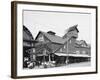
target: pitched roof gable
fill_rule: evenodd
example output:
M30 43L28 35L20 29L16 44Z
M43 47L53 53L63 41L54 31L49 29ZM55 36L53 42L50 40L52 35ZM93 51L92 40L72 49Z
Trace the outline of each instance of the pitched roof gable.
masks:
M28 41L34 40L32 33L31 33L27 27L23 25L23 40L28 40L26 41L30 40Z
M78 41L78 40L74 43L78 44L76 45L81 47L85 46L83 47L87 47L89 45L85 42L87 41L82 40ZM83 45L83 46L82 46L82 45Z
M79 25L75 25L71 27L68 29L68 32L75 30L78 32L80 31L77 29L77 26Z
M55 35L51 35L48 33L41 31L40 30L36 38L37 40L38 35L41 33L52 42L60 44L65 44L63 43L67 40L62 38L62 37Z

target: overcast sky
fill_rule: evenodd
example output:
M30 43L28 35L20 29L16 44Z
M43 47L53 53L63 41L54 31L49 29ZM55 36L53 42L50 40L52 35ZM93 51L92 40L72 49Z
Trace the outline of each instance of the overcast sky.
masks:
M55 32L57 34L55 35L63 36L65 32L65 30L74 25L78 24L78 27L77 27L79 31L78 40L84 40L88 43L91 43L90 39L91 41L91 14L81 13L82 14L78 13L65 12L67 13L54 12L38 11L25 11L24 9L23 14L23 25L24 25L29 29L33 36L35 38L39 31L40 30L45 32L50 31L50 30Z

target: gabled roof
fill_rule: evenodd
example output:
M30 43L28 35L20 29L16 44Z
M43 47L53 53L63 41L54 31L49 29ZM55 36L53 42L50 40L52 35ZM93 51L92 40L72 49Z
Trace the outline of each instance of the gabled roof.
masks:
M74 31L76 30L78 34L79 30L77 28L78 25L73 25L75 26L69 27L66 31L66 32L63 37L64 38L69 37L68 34L69 32ZM79 37L76 35L74 35L74 37ZM70 37L71 37L71 36L70 35Z
M31 40L29 41L33 40L34 40L34 39L31 33L28 28L23 25L23 40L28 40L26 41Z
M76 29L77 32L79 32L79 30L77 28L78 25L75 25L71 27L68 29L68 32L72 31Z
M50 35L50 34L45 32L39 31L39 32L36 38L37 40L38 35L41 33L52 42L61 44L65 44L63 43L67 40L62 38L62 37L55 35Z
M75 43L75 47L80 48L91 48L91 45L89 44L87 44L85 40L77 40Z
M53 48L52 51L54 53L60 49L60 48L64 46L64 45L68 40L70 38L63 39L62 37L55 35L50 35L50 34L45 32L39 31L39 32L36 38L35 37L35 41L41 33L42 34L49 40L54 43L62 44L61 45L60 44L58 48L53 50ZM48 43L45 44L49 44L46 46L50 45L49 46L51 45ZM43 43L44 44L46 43L45 42ZM52 49L51 48L51 47L48 48Z
M88 47L88 44L85 42L87 41L81 40L80 41L78 40L75 42L77 47Z

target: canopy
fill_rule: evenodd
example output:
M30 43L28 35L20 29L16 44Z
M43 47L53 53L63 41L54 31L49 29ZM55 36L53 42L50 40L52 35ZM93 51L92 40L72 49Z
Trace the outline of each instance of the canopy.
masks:
M65 56L78 57L92 57L86 54L72 54L60 53L54 53L55 55L60 56Z

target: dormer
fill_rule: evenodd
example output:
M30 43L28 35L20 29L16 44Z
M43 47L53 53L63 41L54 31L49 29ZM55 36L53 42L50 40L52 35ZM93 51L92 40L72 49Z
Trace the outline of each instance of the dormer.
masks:
M56 33L52 31L48 31L47 33L51 35L55 35Z

